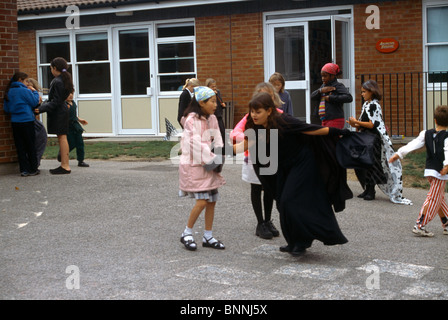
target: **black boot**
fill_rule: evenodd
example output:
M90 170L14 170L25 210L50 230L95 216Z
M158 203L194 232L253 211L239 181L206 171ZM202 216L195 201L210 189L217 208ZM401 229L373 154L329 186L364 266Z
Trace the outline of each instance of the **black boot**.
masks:
M273 224L272 220L265 222L266 226L270 232L271 232L274 237L278 237L280 234L279 232Z
M367 193L364 197L364 200L374 200L375 198L375 185L367 185L366 188Z
M362 193L357 196L359 198L363 198L367 195L368 191L367 187Z
M256 230L256 235L264 239L271 239L273 238L273 234L272 233L268 228L265 222L258 224Z

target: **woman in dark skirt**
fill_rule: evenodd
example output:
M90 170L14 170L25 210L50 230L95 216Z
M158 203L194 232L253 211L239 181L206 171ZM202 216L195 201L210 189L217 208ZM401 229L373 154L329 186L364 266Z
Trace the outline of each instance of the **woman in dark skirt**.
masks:
M287 244L279 249L283 252L288 252L293 255L298 256L304 253L311 245L314 240L318 240L327 245L343 244L348 241L340 230L332 207L337 203L338 211L343 210L345 200L351 198L352 194L344 179L343 170L338 164L334 155L334 140L329 137L344 134L349 130L344 130L308 124L285 113L281 114L277 111L270 95L265 93L256 93L249 104L250 109L245 135L254 137L234 146L234 152L241 152L245 149L249 149L254 168L266 192L271 192L275 198L280 217L281 229ZM266 162L266 155L270 161Z
M67 71L68 65L65 59L58 57L51 61L50 68L52 73L55 78L51 82L49 91L48 100L41 104L35 111L36 114L47 112L48 114L47 125L48 133L57 135L60 148L61 160L61 166L55 169L51 169L49 173L56 174L68 174L71 172L69 164L69 146L67 138L69 123L69 110L65 101L69 95L74 89L70 73Z

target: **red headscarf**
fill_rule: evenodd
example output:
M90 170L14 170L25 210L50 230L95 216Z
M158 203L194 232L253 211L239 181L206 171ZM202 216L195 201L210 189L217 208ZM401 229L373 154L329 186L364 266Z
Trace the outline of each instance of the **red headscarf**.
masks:
M333 63L328 63L324 65L321 71L326 72L333 75L336 75L340 73L340 70L338 65Z

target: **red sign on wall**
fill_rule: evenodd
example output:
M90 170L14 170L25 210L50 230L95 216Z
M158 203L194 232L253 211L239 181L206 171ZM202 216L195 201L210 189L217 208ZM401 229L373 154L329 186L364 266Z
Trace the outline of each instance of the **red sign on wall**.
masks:
M391 53L397 50L399 46L399 42L396 40L392 38L386 38L379 40L376 44L376 48L379 52L384 53Z

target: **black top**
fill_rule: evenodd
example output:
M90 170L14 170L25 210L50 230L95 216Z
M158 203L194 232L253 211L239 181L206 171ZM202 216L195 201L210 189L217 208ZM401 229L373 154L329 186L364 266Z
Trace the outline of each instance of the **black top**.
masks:
M280 116L284 122L278 129L278 138L271 132L268 144L261 126L255 126L256 147L249 150L255 171L261 182L265 191L270 193L274 196L280 216L282 231L289 246L304 249L310 246L312 241L316 239L321 241L328 245L345 243L347 240L340 230L331 205L337 211L342 211L345 207L345 200L351 198L353 195L346 182L346 172L337 162L335 153L336 137L322 136L308 136L302 132L316 130L323 127L306 123L284 113ZM264 174L260 169L270 169L275 172L268 175ZM269 157L270 162L265 161ZM266 144L263 149L262 144Z
M181 123L181 119L184 115L184 113L186 110L191 101L191 96L190 92L186 87L182 92L179 98L178 111L178 116L177 118L178 122L181 126L183 128L182 124Z
M432 169L438 171L442 170L443 166L443 163L445 159L444 150L444 142L448 137L448 133L445 129L437 132L434 128L426 131L425 136L425 145L427 150L426 167L428 169Z
M333 81L325 85L324 84L318 89L311 93L311 98L315 103L314 113L316 117L317 115L319 102L320 102L322 95L318 90L326 86L331 87L337 88L329 94L329 101L325 101L325 120L330 120L335 119L344 118L343 103L349 103L353 101L353 97L345 86L341 83L334 79Z
M48 133L60 135L68 133L69 121L69 110L65 102L70 93L65 89L63 81L61 76L57 76L51 82L49 91L48 100L42 103L38 108L40 113L46 112L48 113L47 122Z

